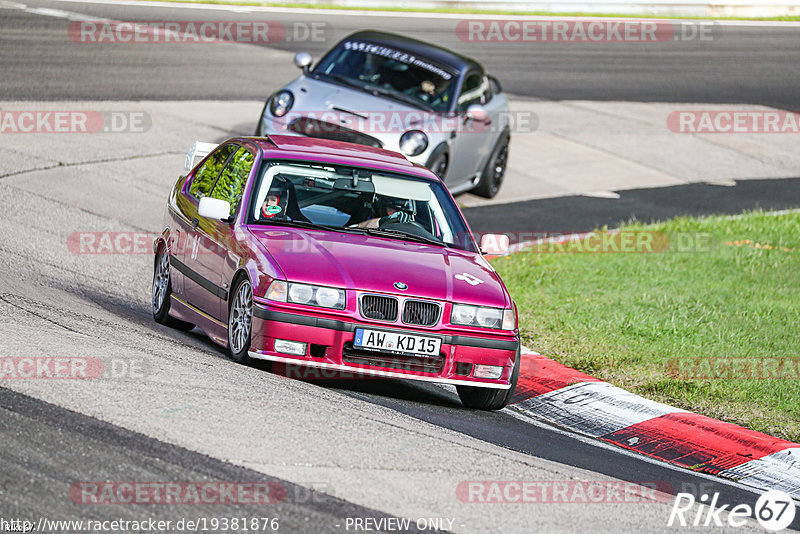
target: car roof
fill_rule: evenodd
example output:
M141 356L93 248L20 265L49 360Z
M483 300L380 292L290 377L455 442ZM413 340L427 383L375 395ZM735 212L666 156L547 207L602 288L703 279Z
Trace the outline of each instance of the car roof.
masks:
M482 67L477 61L440 46L401 35L373 30L363 30L354 33L343 39L339 43L354 39L361 39L395 47L443 64L453 67L461 74L472 69L483 71Z
M412 174L432 181L437 179L434 174L422 166L412 163L399 153L379 148L328 139L290 135L271 135L263 138L244 138L259 146L264 153L265 157L274 157L299 160L376 168L395 172Z

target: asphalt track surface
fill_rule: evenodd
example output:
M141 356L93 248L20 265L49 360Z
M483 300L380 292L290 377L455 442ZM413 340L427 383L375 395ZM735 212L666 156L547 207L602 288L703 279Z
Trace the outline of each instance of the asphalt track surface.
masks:
M105 258L84 272L63 250L63 237L52 229L55 218L29 218L42 210L84 224L148 228L150 216L160 213L169 177L154 177L140 185L152 199L134 215L103 203L103 189L84 192L85 202L76 201L54 184L51 192L30 192L17 181L0 183L0 194L9 207L1 226L0 314L5 355L110 354L141 359L153 367L146 380L124 379L96 384L34 384L0 389L0 462L0 515L6 517L141 518L143 509L135 506L80 507L65 496L75 480L183 480L270 481L285 485L288 498L268 512L281 517L284 532L343 532L342 521L349 517L390 517L415 508L414 494L426 489L416 470L429 456L441 461L428 476L515 480L547 476L557 480L606 476L628 481L667 481L676 491L720 493L720 504L754 504L757 494L740 487L595 444L559 430L503 412L485 413L463 409L453 392L436 386L385 381L288 381L261 369L248 369L225 360L224 352L197 332L179 333L153 324L148 306L149 258ZM530 97L757 103L789 108L795 105L799 42L796 30L746 28L733 30L707 50L687 43L650 49L554 46L535 56L521 49L490 50L471 45L462 48L491 65L512 92ZM2 99L108 99L259 98L272 90L265 80L287 79L296 72L282 63L267 77L270 65L252 66L243 47L210 53L175 46L105 47L64 43L67 19L0 8L0 62L3 66L0 88ZM688 203L704 186L626 192L616 201L580 197L529 203L514 208L536 213L535 227L550 231L581 230L631 217L658 219L678 212L701 213L726 194L731 211L749 206L755 193L771 190L771 181L748 182L744 197L736 197L742 189L717 187L705 200ZM508 532L585 530L663 532L665 512L635 505L623 510L552 506L490 511L499 521L493 530L463 520L456 532ZM334 40L361 26L386 27L453 45L437 20L348 16L328 18L332 33L326 43L309 43L308 50L318 53ZM138 8L54 2L26 2L101 17L130 20L226 18L248 15L169 9L153 12ZM296 472L349 454L359 467L338 466L342 478L317 494L290 480ZM370 498L356 490L382 469L397 475L386 484L409 493ZM211 514L191 506L149 507L145 515L165 519ZM504 224L486 207L468 212L477 230ZM265 514L240 505L214 508L215 516ZM794 207L781 192L764 194L761 207ZM391 447L399 441L413 448L401 460ZM271 18L316 21L318 16L274 14ZM570 207L582 217L558 219ZM502 523L519 516L527 527ZM428 514L448 515L449 510L434 507ZM488 467L476 462L482 456L493 459ZM794 196L798 182L785 181Z
M696 39L653 43L587 43L481 42L461 41L455 30L462 17L432 18L394 14L390 18L343 13L338 14L259 13L165 7L153 8L37 0L22 3L34 8L48 8L122 21L240 21L267 20L281 22L295 40L268 44L271 49L293 52L304 49L319 58L332 44L355 30L370 28L391 31L438 43L479 60L502 81L508 93L531 98L714 103L750 103L788 109L800 109L797 86L800 75L800 39L797 27L712 26L709 40ZM64 37L68 20L11 9L0 9L2 28L0 58L4 74L0 79L0 97L4 99L80 100L195 99L262 99L276 89L281 80L290 81L298 72L283 56L273 59L252 52L252 46L236 47L209 55L194 44L115 44L111 46L72 42ZM311 26L321 29L317 37L300 40Z

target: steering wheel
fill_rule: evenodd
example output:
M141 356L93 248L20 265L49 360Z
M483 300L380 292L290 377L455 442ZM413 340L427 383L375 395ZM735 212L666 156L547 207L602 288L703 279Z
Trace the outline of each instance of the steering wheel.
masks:
M437 240L435 236L426 230L422 225L415 221L410 221L405 223L393 222L384 225L380 225L378 229L385 230L395 230L420 237Z

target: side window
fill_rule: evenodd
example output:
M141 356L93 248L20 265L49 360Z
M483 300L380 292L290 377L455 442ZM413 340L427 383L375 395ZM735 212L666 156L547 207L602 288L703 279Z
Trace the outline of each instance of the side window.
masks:
M201 167L196 173L189 190L190 193L198 199L209 195L212 188L229 157L238 147L238 145L226 145L216 150L211 156L209 156Z
M476 71L467 75L464 80L458 100L458 111L465 111L471 104L479 104L484 105L490 100L492 95L489 83L486 77Z
M224 200L230 203L231 209L230 215L233 215L241 199L245 185L249 176L254 159L254 155L245 148L241 146L229 161L229 162L220 175L210 194L211 197Z

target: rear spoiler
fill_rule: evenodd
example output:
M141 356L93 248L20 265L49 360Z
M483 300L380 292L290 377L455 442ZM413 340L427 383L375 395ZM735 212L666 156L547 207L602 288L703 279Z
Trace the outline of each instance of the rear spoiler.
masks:
M201 159L205 157L219 145L214 143L195 141L195 142L187 153L185 161L185 170L190 171L194 166L195 159L197 158Z

